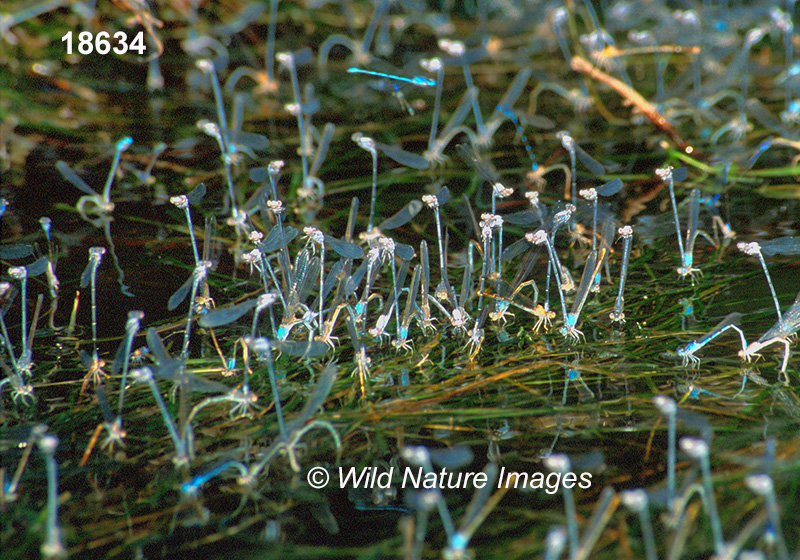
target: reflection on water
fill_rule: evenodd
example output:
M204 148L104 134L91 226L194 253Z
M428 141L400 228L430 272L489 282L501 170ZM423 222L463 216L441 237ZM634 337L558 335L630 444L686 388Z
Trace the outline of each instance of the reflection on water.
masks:
M381 0L374 4L161 3L13 3L0 14L0 116L2 319L0 465L3 550L13 557L108 556L259 555L448 557L489 556L595 558L721 555L726 545L782 559L795 549L796 491L797 360L789 353L798 327L796 264L798 109L793 15L776 2L730 8L710 2L676 9L663 3L418 5ZM143 38L146 54L102 54L104 33ZM739 241L757 241L775 285L775 303L751 245L736 249ZM630 241L624 290L618 294L625 245ZM67 54L63 36L71 31L81 54Z

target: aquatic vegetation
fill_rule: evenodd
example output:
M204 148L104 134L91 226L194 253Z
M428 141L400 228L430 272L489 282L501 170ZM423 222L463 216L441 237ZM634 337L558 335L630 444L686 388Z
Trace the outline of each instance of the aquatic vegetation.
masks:
M677 11L666 3L509 4L423 6L389 1L293 5L272 0L270 5L124 2L107 5L47 1L0 17L1 160L6 184L0 193L0 335L0 544L4 557L106 557L212 553L219 542L253 555L409 557L613 558L790 556L800 543L789 527L797 525L798 363L791 353L800 323L800 288L790 259L799 253L795 35L790 14L767 0L745 9L724 9L712 1ZM99 36L100 28L146 33L150 46L143 56L65 55L58 39L78 28ZM112 255L120 291L101 260ZM757 280L751 257L758 257L768 285ZM779 342L778 360L755 361ZM245 75L257 84L249 91L237 86ZM71 297L73 308L58 310L59 297ZM49 321L40 321L49 294Z

